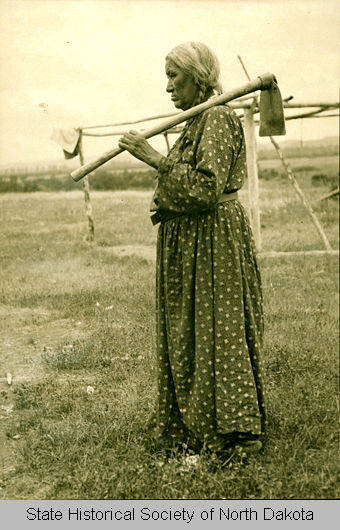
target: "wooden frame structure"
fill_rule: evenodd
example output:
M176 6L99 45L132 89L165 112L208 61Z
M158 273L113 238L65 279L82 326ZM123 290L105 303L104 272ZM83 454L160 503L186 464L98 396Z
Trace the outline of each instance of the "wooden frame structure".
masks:
M339 255L339 250L333 250L323 229L308 200L297 183L295 177L278 144L274 138L269 137L284 167L288 178L292 184L295 191L305 207L323 242L324 250L299 251L295 252L261 252L262 248L260 220L258 173L257 162L256 129L259 121L254 118L259 112L257 93L253 95L244 96L228 104L235 109L243 111L239 116L243 121L246 143L249 199L250 207L250 218L257 250L260 256L269 257L300 255L319 255L328 254ZM137 124L168 117L175 115L177 112L166 114L135 120L116 123L85 126L78 128L80 134L79 149L80 165L84 164L82 140L83 136L90 137L121 136L129 129L115 129L119 127ZM298 119L339 117L339 103L318 102L314 103L293 103L291 96L283 100L284 109L303 109L303 111L293 115L284 116L286 121ZM88 240L92 241L94 236L94 225L90 200L88 180L86 176L83 183L85 202L89 231ZM170 150L168 134L177 134L182 131L182 126L177 126L163 133L167 150ZM103 129L114 129L104 132L97 131Z

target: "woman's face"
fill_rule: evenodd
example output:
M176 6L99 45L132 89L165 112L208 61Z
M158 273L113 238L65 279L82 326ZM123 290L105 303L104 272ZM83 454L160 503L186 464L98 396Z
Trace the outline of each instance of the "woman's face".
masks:
M166 74L168 78L168 83L166 88L167 92L171 93L171 99L177 109L187 110L193 106L198 94L198 88L190 77L187 76L170 61L166 59Z

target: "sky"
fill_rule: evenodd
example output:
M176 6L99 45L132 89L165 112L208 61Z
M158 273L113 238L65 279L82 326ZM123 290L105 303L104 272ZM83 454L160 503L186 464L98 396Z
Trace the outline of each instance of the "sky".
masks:
M175 110L165 89L164 57L177 44L188 41L201 41L208 45L220 59L222 86L226 90L245 84L246 79L236 55L240 54L252 78L269 71L276 75L283 97L293 95L296 103L330 102L338 100L339 74L339 54L340 2L331 0L170 0L0 0L0 165L63 159L61 148L49 138L54 127L69 128L130 120ZM287 139L317 139L338 134L338 119L332 118L287 122ZM84 138L84 156L95 156L117 145L118 138ZM160 140L152 140L154 147L160 146Z

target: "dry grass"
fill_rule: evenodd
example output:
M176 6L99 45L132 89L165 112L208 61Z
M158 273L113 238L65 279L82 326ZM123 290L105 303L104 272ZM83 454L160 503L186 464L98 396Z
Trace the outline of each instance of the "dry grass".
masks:
M212 456L202 455L195 466L183 466L183 454L176 453L166 461L164 452L154 449L146 424L154 407L156 392L154 380L154 248L156 233L146 215L150 198L149 192L93 192L93 204L96 223L96 244L85 243L86 226L81 192L2 195L2 222L1 249L3 268L0 296L2 349L1 398L2 449L0 462L2 497L8 499L97 498L331 498L335 497L335 441L337 360L337 260L334 256L267 259L261 261L265 296L266 334L264 358L269 418L268 439L263 454L246 462L237 459L228 469L221 469ZM317 235L289 186L275 182L264 182L261 191L264 249L286 250L322 248ZM337 201L326 201L316 207L334 247L337 241ZM8 387L5 372L12 372L14 382ZM305 185L306 192L314 199L315 190ZM87 386L93 387L94 393L87 393ZM246 192L242 192L242 200L246 201Z

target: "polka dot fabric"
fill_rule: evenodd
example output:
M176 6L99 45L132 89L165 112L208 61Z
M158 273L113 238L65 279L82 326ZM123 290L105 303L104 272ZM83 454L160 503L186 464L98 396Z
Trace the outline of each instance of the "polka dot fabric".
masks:
M221 194L241 188L246 174L244 139L241 125L236 115L226 106L217 106L192 119L187 125L167 157L161 163L152 209L163 209L182 214L163 223L159 226L157 246L157 345L158 367L158 433L164 437L175 438L193 445L204 444L212 450L222 450L235 436L254 437L263 434L265 418L260 356L263 328L261 280L257 265L252 234L244 208L237 200L217 204Z
M227 106L216 106L206 111L189 121L167 157L163 157L160 164L158 174L158 181L151 210L169 210L180 213L186 212L191 213L209 209L215 206L223 192L228 192L240 189L246 176L246 164L244 140L242 127L236 114Z

